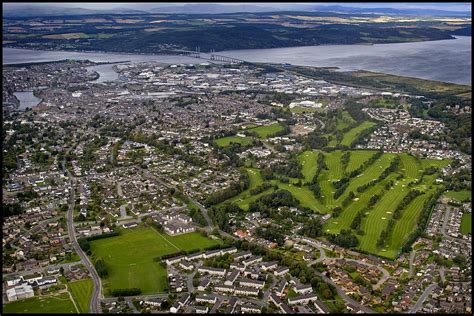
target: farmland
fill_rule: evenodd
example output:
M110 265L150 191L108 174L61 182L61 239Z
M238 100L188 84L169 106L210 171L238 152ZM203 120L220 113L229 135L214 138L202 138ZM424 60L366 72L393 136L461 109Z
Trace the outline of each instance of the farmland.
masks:
M90 298L92 294L93 285L91 279L85 279L83 280L75 281L68 284L68 287L78 308L79 308L80 313L88 313L89 309L89 304Z
M202 249L218 244L219 241L208 239L197 232L175 236L170 236L157 232L155 229L147 227L142 227L131 230L121 230L120 236L97 240L91 242L91 250L94 258L102 258L105 262L108 272L108 276L103 279L103 285L106 295L110 294L110 290L124 288L140 288L143 294L165 292L167 288L166 269L157 261L152 260L156 257L174 253L181 250Z
M53 296L41 297L34 297L10 303L3 305L3 313L16 313L21 314L28 313L33 314L37 313L44 314L63 314L78 313L73 303L69 297L68 293L62 293L62 294Z

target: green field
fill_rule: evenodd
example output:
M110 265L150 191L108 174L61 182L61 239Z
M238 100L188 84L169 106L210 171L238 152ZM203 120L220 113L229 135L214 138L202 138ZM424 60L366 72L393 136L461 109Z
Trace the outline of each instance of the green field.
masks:
M327 220L323 227L326 233L337 234L343 229L350 229L352 223L358 212L362 211L365 215L360 224L361 235L357 235L359 240L359 250L392 259L397 257L407 238L416 228L424 203L429 200L438 189L443 189L443 184L435 183L438 173L423 176L423 170L432 166L441 168L449 164L451 160L438 160L420 159L408 154L385 153L376 161L363 167L359 175L350 179L345 190L338 198L334 198L335 189L334 182L341 179L352 171L362 166L377 151L363 150L352 150L345 171L341 161L344 151L338 150L327 152L313 150L304 151L299 157L303 179L290 178L287 184L274 179L269 181L280 189L289 190L301 205L321 214L331 213L335 207L343 208L338 217L333 217ZM377 242L382 231L386 229L394 211L411 189L416 189L425 193L412 200L400 213L400 218L396 220L392 230L389 234L384 246L378 249ZM313 179L316 172L318 155L323 155L327 168L322 170L317 179L321 190L321 198L316 198L313 192L308 188L308 182ZM274 189L272 188L255 196L250 196L248 190L227 201L236 203L244 209L248 209L249 203L264 195L271 193ZM257 169L247 169L251 180L251 188L263 181ZM377 180L397 157L401 158L396 170L390 173L381 181ZM368 204L373 195L380 195L379 200L369 209ZM372 181L379 181L360 192L356 189ZM344 207L342 203L349 196L351 191L356 196ZM301 187L294 184L303 180Z
M96 240L90 242L93 256L103 258L107 267L109 275L103 279L104 294L108 295L108 290L123 288L140 288L143 294L157 293L166 291L167 283L166 268L162 266L159 262L154 261L153 258L177 252L181 250L202 249L218 244L220 241L213 240L203 236L198 232L174 236L159 233L155 229L146 227L141 227L134 229L121 229L121 235L104 239Z
M216 144L221 147L226 147L230 145L232 143L237 143L242 145L243 146L251 145L253 141L251 137L230 136L226 137L225 137L214 140Z
M92 279L87 279L76 281L68 283L68 287L78 308L79 308L80 313L89 313L89 302L92 295L93 285Z
M462 235L472 234L472 215L469 213L464 213L462 216L461 225L460 230Z
M70 298L68 293L61 293L63 294L52 296L35 297L8 303L3 305L3 313L17 313L21 314L26 313L35 314L33 313L48 314L61 314L78 313L73 303Z
M345 133L343 138L341 142L341 145L348 146L350 146L352 143L356 138L362 131L371 127L375 125L375 123L367 121L365 121L356 127L350 130L346 133Z
M464 190L460 191L448 191L443 195L448 198L457 200L461 202L468 201L470 201L472 196L472 192L467 190Z
M255 132L259 138L265 138L270 137L275 134L283 130L283 127L278 123L274 123L274 124L247 129L247 131L251 132Z
M312 180L316 172L317 162L318 153L315 151L305 151L300 155L299 159L302 166L302 172L304 176L305 181L308 182Z

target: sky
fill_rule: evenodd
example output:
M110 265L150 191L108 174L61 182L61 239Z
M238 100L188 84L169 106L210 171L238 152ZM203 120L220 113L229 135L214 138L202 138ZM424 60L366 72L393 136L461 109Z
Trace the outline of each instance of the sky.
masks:
M341 3L333 2L302 2L304 3L290 2L287 3L283 2L274 3L268 2L261 3L257 2L224 2L222 3L216 2L221 5L255 5L259 6L286 7L300 4L303 5L339 5L352 7L369 8L383 8L414 9L433 9L455 11L471 11L471 3L467 2L463 3L462 2L422 3L408 2L410 3L379 3L375 2L371 3L355 3L345 2ZM169 3L162 2L156 3L143 3L137 2L131 3L123 2L113 2L103 3L85 2L51 3L45 2L25 3L17 4L4 2L3 5L9 7L23 5L36 5L40 6L45 4L66 7L76 7L88 9L111 9L119 7L125 8L144 9L148 9L166 5L175 5L177 6L194 3L193 2L187 3L182 2L176 3L169 2Z

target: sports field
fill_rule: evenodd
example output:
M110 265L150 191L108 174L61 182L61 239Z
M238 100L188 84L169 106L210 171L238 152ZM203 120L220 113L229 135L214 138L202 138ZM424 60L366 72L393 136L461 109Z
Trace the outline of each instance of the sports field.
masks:
M472 217L470 213L464 213L462 216L461 225L460 230L462 235L472 234Z
M265 126L261 126L249 129L248 130L248 131L255 132L258 136L260 138L265 138L270 137L278 132L283 130L283 128L279 123L275 123L270 125Z
M147 227L140 227L133 229L121 229L121 235L119 236L96 240L90 242L93 256L103 258L107 267L108 272L108 276L102 280L105 295L109 295L108 290L126 288L140 288L143 294L157 293L164 292L167 287L166 268L161 265L160 262L154 261L153 258L177 252L181 250L203 249L217 244L221 242L204 237L197 232L175 236L171 236L157 232L155 229Z
M70 291L76 304L79 309L80 313L89 313L89 302L92 294L93 286L92 279L88 278L89 279L80 280L68 283L68 288Z
M34 297L5 304L3 306L3 313L17 313L21 314L25 313L34 314L38 313L41 314L63 314L78 313L73 303L70 298L68 293L63 293L59 295L38 297Z
M230 136L226 137L225 137L217 139L215 141L216 144L221 147L226 147L230 145L232 143L237 143L242 145L243 146L249 145L252 144L252 138L250 137Z
M312 180L316 172L316 164L318 156L318 153L315 151L305 151L300 155L299 159L302 166L302 172L304 176L305 181L308 182Z

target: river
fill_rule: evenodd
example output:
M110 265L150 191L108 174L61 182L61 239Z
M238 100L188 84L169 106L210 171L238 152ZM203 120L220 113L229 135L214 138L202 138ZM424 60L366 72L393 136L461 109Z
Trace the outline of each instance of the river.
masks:
M342 70L366 70L411 77L471 85L471 37L459 36L455 39L449 40L369 45L331 45L265 49L239 50L217 52L217 54L241 59L252 62L287 63L298 65L321 67L338 67ZM172 55L162 55L98 53L52 51L42 51L8 48L3 48L3 64L51 61L66 59L87 59L97 62L117 62L122 61L143 62L152 61L171 64L176 63L198 63L205 62L205 60L182 56ZM98 78L98 82L116 79L117 75L112 69L112 65L104 65L96 68L102 78ZM209 54L200 53L207 58Z
M18 110L23 112L26 108L30 108L30 109L37 105L41 102L41 99L40 99L35 96L34 96L32 91L23 91L19 92L14 92L14 94L18 99L20 103L19 106Z

